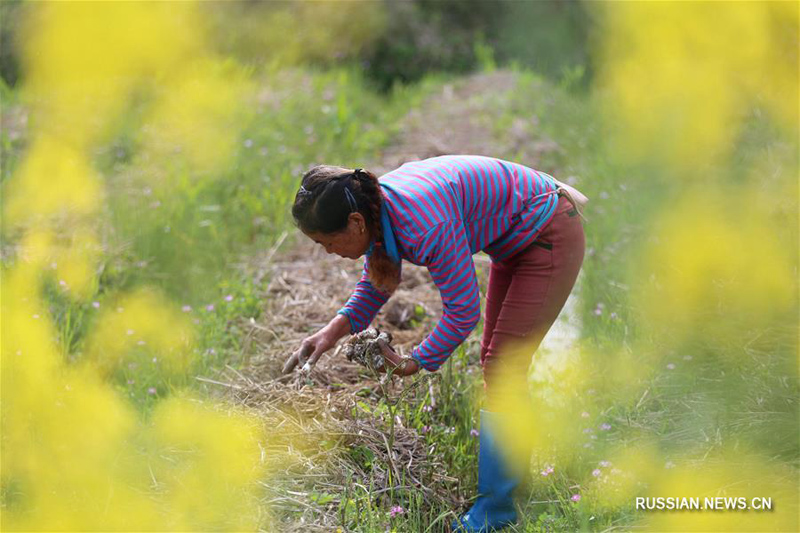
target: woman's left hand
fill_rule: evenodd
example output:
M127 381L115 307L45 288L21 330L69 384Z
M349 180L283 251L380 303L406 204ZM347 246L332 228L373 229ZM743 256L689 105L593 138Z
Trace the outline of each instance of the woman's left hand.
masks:
M413 359L400 357L386 342L378 341L384 356L384 367L378 369L379 371L386 372L391 370L393 375L408 376L418 372L419 368L418 363Z

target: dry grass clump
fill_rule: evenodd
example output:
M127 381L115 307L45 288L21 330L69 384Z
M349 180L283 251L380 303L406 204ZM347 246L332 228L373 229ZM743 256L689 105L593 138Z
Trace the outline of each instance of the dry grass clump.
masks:
M281 374L282 365L305 337L324 325L342 305L360 275L360 267L352 262L321 254L319 250L302 242L257 275L268 275L271 281L265 295L265 314L259 322L243 321L251 351L258 353L242 371L228 367L214 381L235 403L259 413L270 436L263 453L272 475L264 483L265 503L280 522L271 526L284 531L329 531L341 524L340 505L345 499L369 497L372 505L389 507L390 494L395 498L404 491L423 492L426 505L456 509L463 503L459 479L447 473L442 451L428 445L416 429L406 426L397 411L432 399L440 376L424 373L408 378L393 377L383 380L372 370L344 357L341 346L324 356L309 373ZM379 317L377 326L395 331L393 347L400 353L408 353L433 326L440 303L438 292L424 269L405 268L404 281L393 298L402 302L393 306L413 306L404 316L413 314L417 319L403 331Z
M263 366L262 373L247 375L229 368L225 374L234 401L259 413L270 436L263 452L271 474L269 480L264 482L265 503L275 515L284 518L281 531L329 531L341 524L340 505L346 498L353 498L354 488L361 488L361 497L369 497L372 506L387 507L398 502L389 500L391 495L408 491L423 491L427 504L457 509L462 503L459 479L448 474L440 452L427 448L423 436L415 429L404 425L401 417L392 411L402 402L416 404L432 390L435 376L419 376L415 378L393 378L383 383L360 365L345 361L323 368L315 368L308 374L274 375L280 361Z

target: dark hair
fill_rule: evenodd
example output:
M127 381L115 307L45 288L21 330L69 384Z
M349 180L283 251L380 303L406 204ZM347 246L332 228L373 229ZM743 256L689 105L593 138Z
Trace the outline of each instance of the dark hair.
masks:
M292 208L292 215L296 224L306 233L332 234L344 230L347 226L349 215L356 211L362 214L371 238L375 242L369 260L369 277L374 286L388 293L393 293L400 281L400 267L390 259L382 244L381 208L383 197L377 177L371 172L361 169L352 170L334 166L317 165L304 174Z

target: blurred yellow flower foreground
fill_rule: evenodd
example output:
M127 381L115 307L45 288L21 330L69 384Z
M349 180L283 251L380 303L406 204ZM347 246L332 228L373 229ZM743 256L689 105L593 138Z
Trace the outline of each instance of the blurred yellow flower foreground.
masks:
M259 420L178 394L158 403L146 418L106 378L127 364L143 364L141 345L156 359L163 379L186 370L192 344L192 329L172 304L152 290L142 289L118 296L116 306L103 308L88 334L87 349L79 360L68 360L57 341L58 331L43 298L45 283L55 283L67 298L86 303L95 293L101 248L95 229L104 198L103 183L92 167L92 150L107 138L137 91L150 90L155 82L163 102L154 104L150 121L161 136L142 141L151 161L184 153L188 165L200 174L224 163L236 137L219 131L236 119L237 98L242 94L244 79L204 49L200 21L192 3L42 3L30 7L23 36L26 78L22 93L32 115L29 145L4 195L3 224L8 232L12 227L18 244L15 262L2 275L2 483L5 505L2 518L3 530L254 530L263 522L253 493L263 473L260 446L263 433Z

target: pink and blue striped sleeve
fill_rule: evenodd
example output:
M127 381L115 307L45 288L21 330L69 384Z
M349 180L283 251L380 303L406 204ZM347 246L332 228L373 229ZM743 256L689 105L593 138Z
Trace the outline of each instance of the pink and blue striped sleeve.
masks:
M480 318L480 298L477 277L465 229L461 221L449 220L433 227L420 241L417 254L428 268L434 282L439 289L443 304L443 316L433 330L411 354L424 369L431 371L436 371L477 325Z
M377 289L368 279L368 264L369 258L367 257L365 261L361 279L357 283L353 292L344 306L336 313L347 316L349 320L352 334L360 332L366 329L375 317L378 312L388 299L389 295Z

